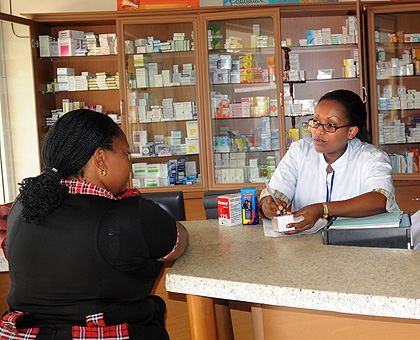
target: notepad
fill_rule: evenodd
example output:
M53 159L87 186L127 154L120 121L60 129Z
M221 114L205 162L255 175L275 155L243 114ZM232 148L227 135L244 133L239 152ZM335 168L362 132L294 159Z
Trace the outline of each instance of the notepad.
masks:
M395 227L399 227L402 213L397 205L391 212L385 212L370 216L362 217L348 218L350 217L339 217L335 219L329 227L329 229L359 228L380 228Z
M273 230L273 227L272 220L266 218L262 218L263 226L264 233L265 237L276 237L291 236L295 236L309 234L313 234L325 228L327 224L327 220L322 219L320 218L315 224L312 228L304 230L304 231L294 234L285 234L281 232L277 232ZM287 229L290 230L294 230L292 229Z

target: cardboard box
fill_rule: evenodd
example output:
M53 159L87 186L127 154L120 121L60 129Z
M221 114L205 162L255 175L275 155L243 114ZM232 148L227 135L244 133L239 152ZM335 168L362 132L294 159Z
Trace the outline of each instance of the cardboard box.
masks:
M249 188L245 189L241 189L241 194L242 216L242 221L243 225L254 225L258 223L258 207L257 188Z
M218 209L218 217L220 225L226 225L231 226L243 223L242 222L241 213L241 196L238 192L234 194L228 194L222 195L217 197Z

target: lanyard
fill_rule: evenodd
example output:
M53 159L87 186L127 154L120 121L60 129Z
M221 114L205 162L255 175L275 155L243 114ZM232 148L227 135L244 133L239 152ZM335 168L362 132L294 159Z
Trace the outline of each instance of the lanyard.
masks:
M334 180L335 173L334 169L332 173L330 188L328 185L328 175L327 173L326 187L327 191L326 196L326 202L330 202L331 200L332 193Z

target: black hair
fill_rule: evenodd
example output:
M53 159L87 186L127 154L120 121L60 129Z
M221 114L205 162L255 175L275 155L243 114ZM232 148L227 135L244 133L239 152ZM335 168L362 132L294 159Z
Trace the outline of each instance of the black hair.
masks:
M324 100L328 100L335 101L339 103L343 106L350 125L357 126L359 130L356 136L358 138L363 142L369 142L369 138L368 133L366 128L367 116L367 111L365 105L359 95L352 91L343 89L328 92L321 97L318 103Z
M42 173L38 176L23 179L20 185L18 200L23 206L22 215L23 219L29 222L37 222L61 205L68 194L68 189L65 185L60 183L60 179L67 179L71 177L82 179L84 175L84 167L98 148L113 150L114 138L122 137L123 133L119 126L107 115L87 109L81 109L68 112L58 119L48 133L44 142L42 152L43 162L45 167Z

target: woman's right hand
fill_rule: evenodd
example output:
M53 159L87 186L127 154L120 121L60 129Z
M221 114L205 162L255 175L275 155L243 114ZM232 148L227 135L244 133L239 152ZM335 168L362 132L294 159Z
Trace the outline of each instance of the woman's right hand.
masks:
M277 198L277 202L279 202L279 205L276 204L271 196L264 196L259 202L260 209L264 215L266 217L270 219L275 216L278 216L285 213L286 211L286 204L285 202L278 199Z

